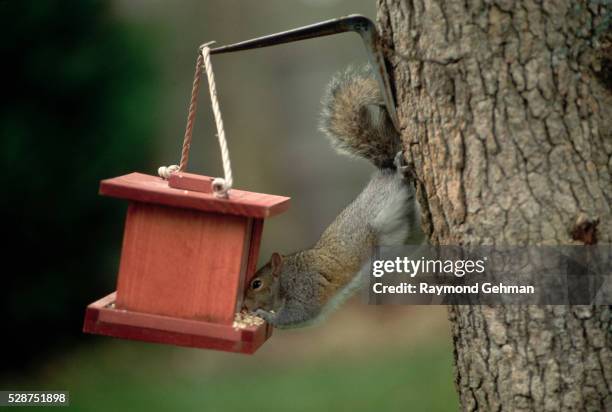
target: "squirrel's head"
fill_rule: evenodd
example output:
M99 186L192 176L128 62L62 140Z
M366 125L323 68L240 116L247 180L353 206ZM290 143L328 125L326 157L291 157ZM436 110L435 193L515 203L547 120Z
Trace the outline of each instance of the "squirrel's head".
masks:
M248 311L252 312L258 309L268 311L277 309L279 294L279 279L283 264L283 259L281 255L277 253L273 253L269 262L259 269L251 280L246 290L244 300L244 306Z

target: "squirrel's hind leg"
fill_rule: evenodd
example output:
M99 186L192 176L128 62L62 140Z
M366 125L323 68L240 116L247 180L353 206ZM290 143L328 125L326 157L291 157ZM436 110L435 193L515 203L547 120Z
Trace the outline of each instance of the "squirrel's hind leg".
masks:
M415 178L414 169L414 165L407 162L405 158L405 154L404 150L401 150L396 153L393 163L396 169L398 174L402 177L403 180L414 180Z

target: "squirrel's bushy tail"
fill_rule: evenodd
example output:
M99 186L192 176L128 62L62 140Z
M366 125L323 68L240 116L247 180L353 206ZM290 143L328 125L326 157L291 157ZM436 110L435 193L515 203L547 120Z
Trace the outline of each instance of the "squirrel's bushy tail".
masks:
M395 155L401 148L400 138L387 113L380 90L370 68L367 66L360 70L350 67L345 71L334 76L327 89L322 100L323 108L321 119L320 128L330 139L333 145L338 151L352 155L366 158L380 168L392 168Z

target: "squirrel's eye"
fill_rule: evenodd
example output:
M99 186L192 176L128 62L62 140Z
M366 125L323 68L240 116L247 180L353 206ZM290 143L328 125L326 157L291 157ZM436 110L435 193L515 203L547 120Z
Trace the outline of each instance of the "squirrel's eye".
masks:
M255 290L260 288L262 285L262 281L259 279L254 279L251 284L251 288Z

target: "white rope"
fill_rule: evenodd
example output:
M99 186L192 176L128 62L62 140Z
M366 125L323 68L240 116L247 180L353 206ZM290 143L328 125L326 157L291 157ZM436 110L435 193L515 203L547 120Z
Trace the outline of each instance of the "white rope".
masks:
M208 81L212 107L216 125L218 138L221 151L224 174L224 178L217 177L213 179L212 187L214 194L218 197L226 198L233 185L233 181L231 165L227 143L221 114L216 90L216 86L210 56L210 45L214 42L210 42L201 46L201 52ZM177 165L172 165L167 167L163 166L158 169L159 176L167 180L172 173L178 172L181 168ZM192 93L192 102L194 95L197 100L197 88L194 82L194 90ZM195 116L195 104L193 110L190 106L190 119L192 110ZM189 139L191 134L190 129L188 124L188 129ZM190 144L189 143L186 148L188 154Z
M210 94L213 112L217 129L217 134L220 146L224 172L224 178L215 178L213 181L213 192L219 197L227 197L229 191L232 187L233 181L231 165L227 143L221 114L216 90L216 86L212 66L210 59L210 42L202 47L201 52L204 60L204 64L208 80Z

